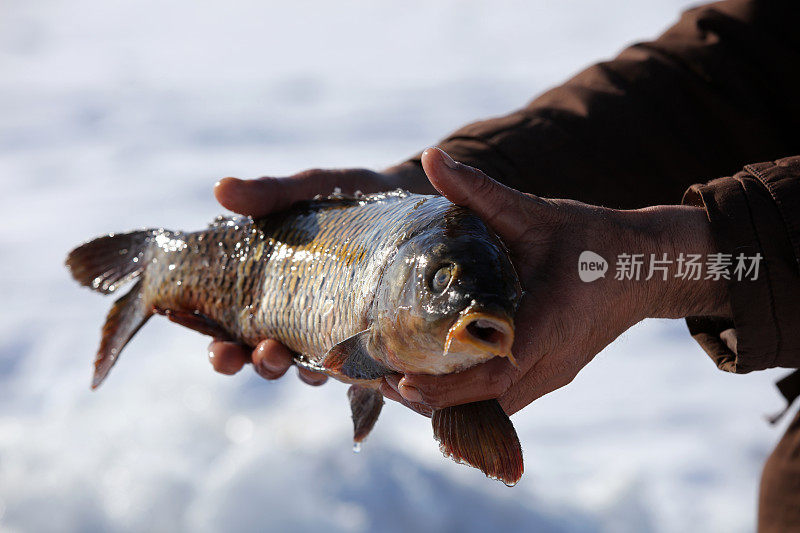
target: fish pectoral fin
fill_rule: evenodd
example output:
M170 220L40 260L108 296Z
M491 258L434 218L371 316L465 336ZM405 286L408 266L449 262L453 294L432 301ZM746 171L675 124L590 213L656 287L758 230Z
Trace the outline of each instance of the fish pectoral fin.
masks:
M213 320L199 312L184 311L167 309L166 310L156 309L156 312L165 316L171 321L178 324L206 335L221 339L231 339L230 334L221 326Z
M520 443L512 423L497 400L486 400L434 410L432 417L432 423L435 437L440 444L440 448L444 455L458 462L464 462L480 470L489 477L499 480L509 486L515 485L522 476L524 469L522 452Z
M322 362L322 366L327 370L353 379L364 380L371 380L378 379L392 372L381 363L371 357L367 348L370 334L370 330L365 330L333 346L328 352Z
M360 443L368 436L379 416L384 403L383 395L377 390L373 388L357 385L351 385L347 393L350 403L354 432L353 438L355 443Z

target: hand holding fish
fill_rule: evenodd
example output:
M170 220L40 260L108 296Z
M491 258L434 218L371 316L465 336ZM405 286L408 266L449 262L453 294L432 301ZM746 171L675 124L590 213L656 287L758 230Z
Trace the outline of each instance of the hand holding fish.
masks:
M455 162L445 153L431 148L423 156L423 167L435 189L453 202L477 212L503 240L508 247L526 293L516 316L516 335L513 350L517 365L512 367L504 358L496 358L459 373L441 376L426 374L389 375L382 389L383 394L429 416L432 408L437 408L496 398L510 415L540 397L571 382L578 372L598 353L632 325L647 317L681 317L693 315L729 316L726 289L720 281L662 279L616 280L612 273L588 284L578 279L578 256L588 249L609 260L621 253L695 253L706 254L715 251L703 209L681 206L660 206L634 211L618 211L567 200L549 200L521 193L498 183L476 169ZM280 199L279 207L341 184L372 190L395 186L362 171L352 176L317 172L314 177L295 187L287 184L288 196ZM233 194L245 196L246 187L263 188L252 192L254 200L282 193L275 182L256 184L239 180L218 185L217 195L223 205L238 212L261 214L252 199L237 201ZM269 379L282 376L292 363L291 354L281 344L266 340L251 356L258 372ZM238 370L251 357L242 347L213 342L210 349L218 371L231 365ZM300 370L301 380L314 384L324 382ZM422 189L418 179L409 188Z
M525 292L516 316L516 333L513 351L518 365L511 366L498 357L459 373L442 376L412 374L387 376L385 396L438 408L497 397L507 414L512 414L542 396L570 383L592 358L631 326L647 317L678 318L689 316L731 316L725 280L687 280L658 274L650 279L617 279L612 271L590 283L579 280L578 259L582 251L590 250L609 260L623 253L675 257L680 253L708 255L717 252L703 208L683 206L658 206L629 211L619 211L568 200L546 200L505 187L474 168L454 162L444 152L429 150L423 158L424 169L436 189L454 203L471 209L482 217L507 245Z

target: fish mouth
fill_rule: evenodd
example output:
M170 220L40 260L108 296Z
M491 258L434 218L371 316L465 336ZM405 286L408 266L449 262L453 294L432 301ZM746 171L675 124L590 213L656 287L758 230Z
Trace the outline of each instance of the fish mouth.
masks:
M518 366L511 350L514 339L514 331L513 320L504 314L500 315L483 311L466 309L459 317L448 332L445 344L445 354L462 349L476 350L496 356L506 357L514 366Z

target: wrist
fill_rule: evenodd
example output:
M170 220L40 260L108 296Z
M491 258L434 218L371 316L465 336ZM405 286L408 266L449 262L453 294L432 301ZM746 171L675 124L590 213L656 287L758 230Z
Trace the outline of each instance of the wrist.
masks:
M623 229L622 243L630 249L618 253L643 254L644 263L640 280L629 280L629 291L642 317L679 318L690 316L731 316L728 298L728 279L708 277L704 266L710 255L719 252L711 235L711 229L704 209L698 207L672 205L651 207L630 211L617 211L615 218Z

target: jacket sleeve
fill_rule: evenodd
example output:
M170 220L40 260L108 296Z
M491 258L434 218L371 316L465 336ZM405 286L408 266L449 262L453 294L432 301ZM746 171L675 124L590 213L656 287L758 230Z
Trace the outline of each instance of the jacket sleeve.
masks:
M565 83L541 95L524 108L505 116L469 124L451 134L438 145L459 160L481 169L494 178L523 191L549 197L567 197L595 204L624 208L678 202L689 185L716 177L731 175L748 162L773 160L796 152L800 142L800 102L796 92L800 82L800 33L794 25L800 10L799 2L730 0L690 10L658 39L629 47L613 60L593 65Z
M691 186L684 196L684 204L705 207L712 227L712 234L721 253L761 258L757 274L740 279L732 275L728 285L733 319L728 320L706 317L692 317L687 320L690 332L721 369L741 373L773 367L800 368L800 155L771 162L748 165L734 176L717 179L706 184Z

